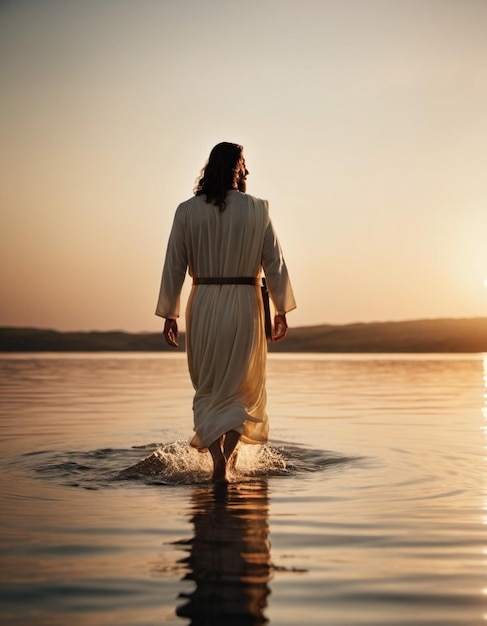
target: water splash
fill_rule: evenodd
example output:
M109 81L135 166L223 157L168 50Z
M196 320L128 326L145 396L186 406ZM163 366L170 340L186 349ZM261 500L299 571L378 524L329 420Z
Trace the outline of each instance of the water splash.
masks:
M148 456L139 461L134 465L123 470L118 474L117 478L127 480L141 479L146 482L167 484L198 483L207 480L208 475L211 471L211 461L208 454L201 454L189 446L187 441L179 440L166 444L162 444Z
M350 459L339 455L287 445L277 446L267 444L259 446L240 445L236 452L236 462L228 468L230 482L237 482L255 478L290 475L302 472L311 472L322 471L328 466L350 461ZM183 439L159 447L148 456L132 466L119 473L118 478L128 480L141 479L146 482L168 484L190 484L207 482L212 470L211 456L207 453L200 453L194 449Z
M153 443L126 449L107 448L89 451L35 451L22 455L17 461L28 471L35 473L38 477L74 487L97 489L115 485L127 480L146 484L177 485L207 483L212 473L211 457L209 453L201 453L190 446L187 440L178 440L173 442L162 444ZM267 477L279 477L320 472L333 466L337 466L355 460L333 452L317 450L283 442L259 446L241 445L237 448L236 464L228 469L228 475L231 482L249 482Z

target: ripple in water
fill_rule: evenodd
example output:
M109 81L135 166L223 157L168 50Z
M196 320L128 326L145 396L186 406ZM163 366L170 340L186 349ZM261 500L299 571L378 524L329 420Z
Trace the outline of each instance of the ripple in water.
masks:
M72 486L96 489L123 481L132 481L147 484L174 485L207 483L212 469L210 453L201 453L190 447L186 440L179 440L165 444L153 444L125 449L105 449L83 452L39 451L23 455L23 464L41 477ZM245 482L256 478L285 476L318 472L354 460L333 452L316 450L283 443L283 445L239 446L235 465L229 471L230 482ZM145 457L140 459L145 452Z

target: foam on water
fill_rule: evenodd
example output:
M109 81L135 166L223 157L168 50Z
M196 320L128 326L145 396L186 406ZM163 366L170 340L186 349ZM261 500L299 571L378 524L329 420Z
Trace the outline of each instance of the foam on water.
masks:
M266 444L261 446L240 445L237 450L236 461L228 471L230 482L240 482L255 478L282 476L321 471L332 466L353 460L335 453L309 449L284 444L279 446ZM147 457L119 473L119 479L141 479L146 482L168 484L190 484L207 482L212 470L210 453L201 453L190 447L185 439L161 445Z
M201 453L190 446L187 440L177 440L172 442L160 444L155 443L124 449L107 448L93 451L38 451L23 455L22 460L24 466L41 477L72 486L96 489L125 481L163 485L196 484L208 482L212 469L210 453ZM241 482L268 477L288 476L303 473L317 472L353 460L335 453L286 444L287 443L257 446L240 445L237 450L236 461L228 471L230 482Z
M120 472L119 478L128 479L146 478L153 482L173 483L180 484L206 482L212 470L211 457L209 453L201 453L190 447L186 441L182 440L162 445L150 455L134 465ZM251 477L261 477L267 475L283 475L290 471L285 454L281 449L268 445L261 446L240 446L237 452L235 465L229 469L229 477L231 481L236 481Z

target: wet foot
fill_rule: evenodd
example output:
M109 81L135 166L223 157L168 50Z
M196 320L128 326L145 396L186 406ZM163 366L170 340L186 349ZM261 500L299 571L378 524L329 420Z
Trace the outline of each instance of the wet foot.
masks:
M226 461L224 457L215 462L213 474L210 480L214 483L227 484L228 482L226 475Z
M238 455L238 451L235 449L228 460L227 466L230 472L231 472L235 471L236 467L237 459Z

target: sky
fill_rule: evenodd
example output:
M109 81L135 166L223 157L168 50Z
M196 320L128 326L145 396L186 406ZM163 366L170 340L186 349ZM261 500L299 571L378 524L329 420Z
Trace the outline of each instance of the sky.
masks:
M245 3L206 0L0 0L0 325L82 330L158 331L164 322L154 315L167 240L177 205L191 196L194 184L214 144L224 140L243 144L248 170L247 192L269 200L271 217L283 248L298 306L287 318L291 326L487 315L487 15L486 0L249 0Z

